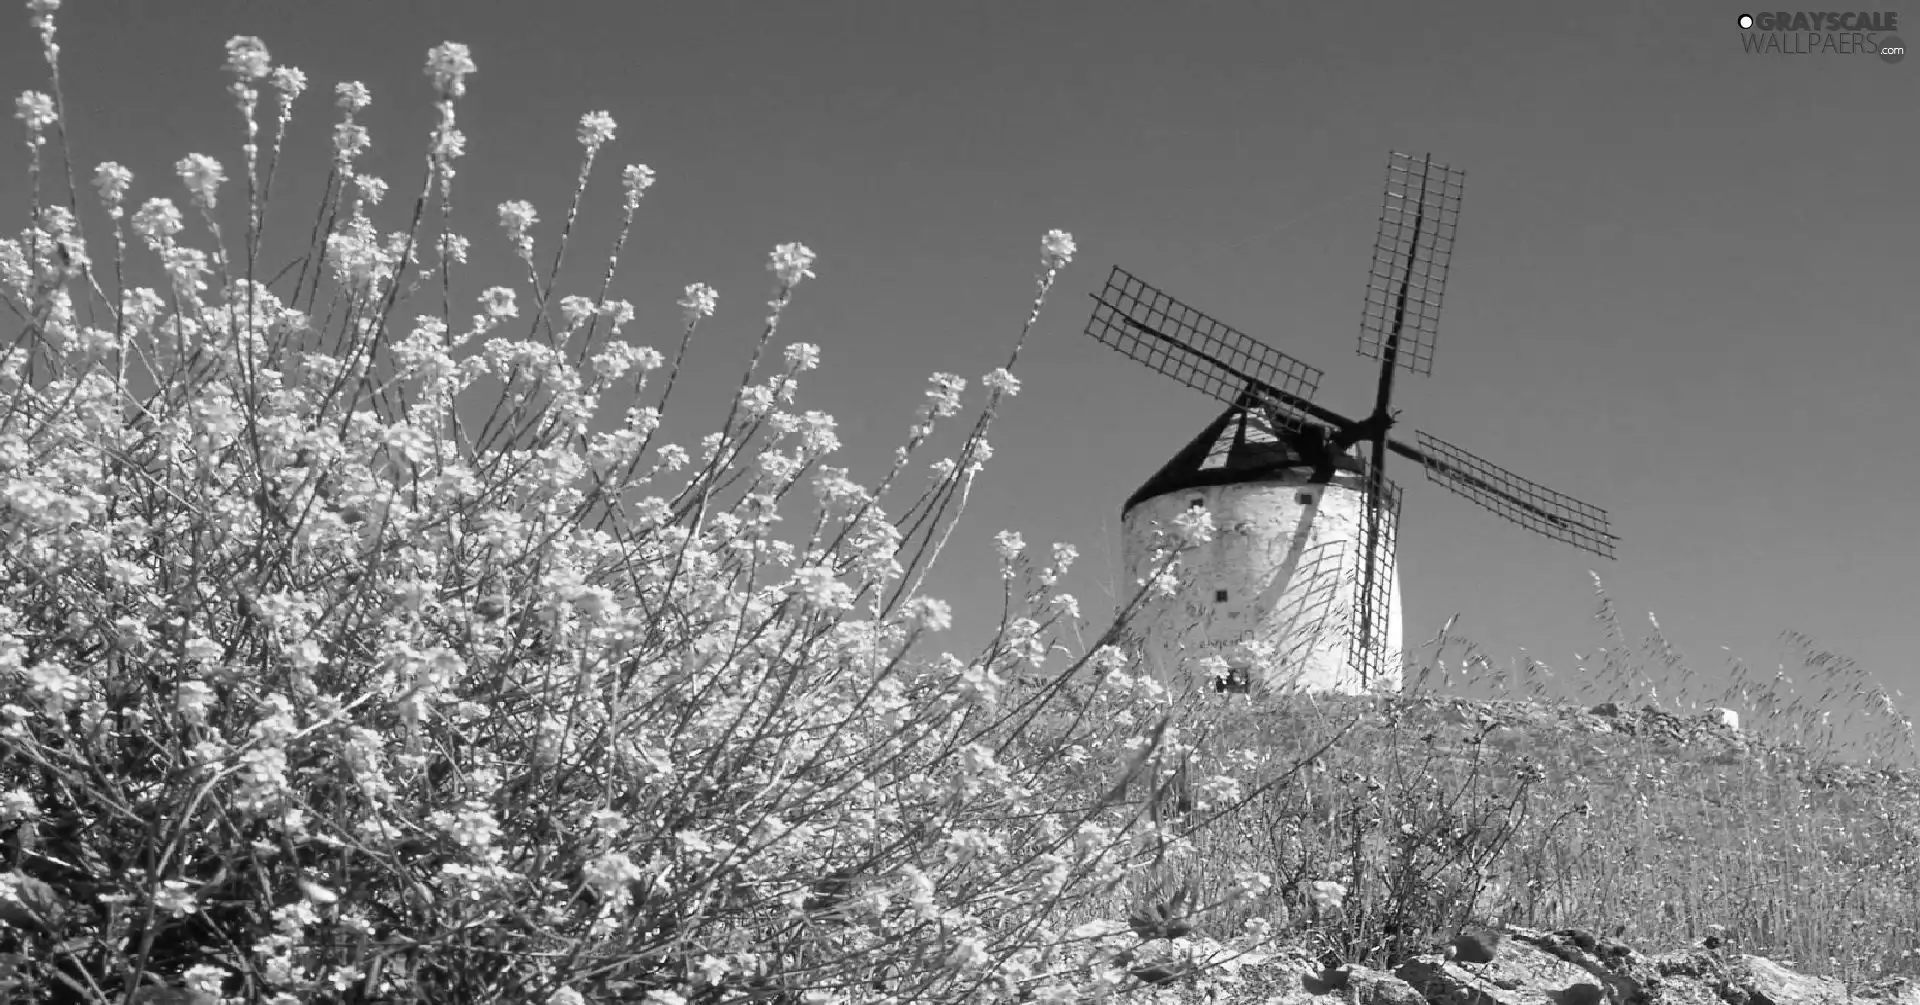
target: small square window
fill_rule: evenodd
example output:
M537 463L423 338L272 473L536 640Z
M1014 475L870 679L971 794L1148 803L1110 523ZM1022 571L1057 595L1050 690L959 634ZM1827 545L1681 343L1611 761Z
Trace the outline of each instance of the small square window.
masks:
M1296 503L1303 505L1311 505L1314 501L1314 497L1312 493L1308 492L1301 492L1296 495Z
M1226 589L1219 589L1215 591L1215 602L1220 603L1224 603L1228 601L1229 593Z

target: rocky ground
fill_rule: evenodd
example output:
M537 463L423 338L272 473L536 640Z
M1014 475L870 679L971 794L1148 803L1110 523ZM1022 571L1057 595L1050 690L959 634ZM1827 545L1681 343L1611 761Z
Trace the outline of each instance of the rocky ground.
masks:
M1920 1005L1920 981L1903 976L1853 984L1800 974L1767 959L1734 952L1713 937L1683 952L1647 956L1617 941L1575 929L1550 932L1511 927L1461 936L1442 952L1414 958L1390 973L1354 966L1327 969L1307 952L1285 952L1240 970L1238 979L1206 993L1196 981L1188 989L1193 1000L1211 999L1216 1005L1346 1005L1671 1005Z

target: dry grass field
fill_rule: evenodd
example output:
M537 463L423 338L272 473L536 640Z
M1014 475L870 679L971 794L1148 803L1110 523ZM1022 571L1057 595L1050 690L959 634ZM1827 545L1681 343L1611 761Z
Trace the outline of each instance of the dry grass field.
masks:
M1148 901L1186 884L1204 894L1240 866L1267 871L1277 880L1268 899L1215 920L1225 932L1255 913L1340 959L1387 967L1443 944L1464 926L1508 922L1544 929L1576 927L1612 935L1654 952L1678 949L1710 937L1811 973L1852 979L1885 973L1920 974L1920 776L1911 771L1912 726L1860 670L1789 635L1800 664L1758 680L1739 667L1717 688L1687 667L1658 632L1632 650L1602 593L1601 620L1615 643L1592 668L1558 675L1539 665L1497 671L1468 645L1442 635L1415 660L1404 693L1393 697L1266 696L1229 698L1210 751L1259 750L1276 784L1195 837L1192 856L1165 865L1141 886ZM1492 688L1505 693L1499 700L1455 697ZM1725 726L1719 708L1739 711L1741 729Z

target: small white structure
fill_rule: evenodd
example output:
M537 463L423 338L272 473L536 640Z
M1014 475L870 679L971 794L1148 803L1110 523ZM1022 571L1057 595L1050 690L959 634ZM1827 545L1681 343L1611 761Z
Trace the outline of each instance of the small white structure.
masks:
M1190 507L1206 507L1214 520L1214 540L1181 557L1179 590L1171 597L1149 592L1131 623L1132 644L1154 676L1177 693L1224 688L1202 661L1210 655L1224 658L1233 675L1225 690L1294 688L1315 692L1398 692L1402 682L1401 595L1397 571L1389 573L1385 594L1390 614L1385 634L1374 626L1383 671L1364 686L1350 656L1364 557L1362 466L1357 456L1325 450L1325 429L1307 425L1303 435L1279 436L1261 411L1236 407L1225 412L1125 502L1123 511L1124 563L1128 577L1127 601L1155 571L1156 543L1171 539L1173 520Z

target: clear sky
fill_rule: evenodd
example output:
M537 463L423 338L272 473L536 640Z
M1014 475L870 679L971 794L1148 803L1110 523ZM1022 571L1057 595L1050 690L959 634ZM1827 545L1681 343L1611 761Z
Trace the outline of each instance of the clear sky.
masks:
M1003 527L1082 548L1084 607L1102 614L1117 563L1119 503L1216 412L1212 403L1084 337L1089 298L1115 263L1325 371L1319 401L1354 414L1370 407L1374 366L1354 355L1363 287L1389 149L1430 153L1467 172L1464 207L1432 377L1401 378L1402 432L1422 428L1612 513L1620 560L1597 567L1636 635L1650 610L1701 671L1719 670L1723 647L1768 667L1789 628L1872 667L1920 713L1920 449L1920 301L1914 297L1920 58L1744 53L1735 4L1521 2L1320 4L1087 2L685 3L67 0L60 36L80 163L119 159L139 175L133 197L181 194L166 165L189 151L214 154L237 174L239 138L219 67L228 36L253 33L310 76L275 225L303 235L323 162L333 82L359 78L373 89L371 170L394 184L387 228L415 189L430 112L423 53L443 39L468 43L479 66L462 105L464 230L504 268L492 205L524 197L558 221L577 166L579 114L605 108L622 126L590 193L577 261L600 268L623 162L658 170L618 294L643 306L635 338L666 346L686 282L715 284L722 310L693 357L696 418L715 421L764 309L767 250L798 239L821 255L785 330L825 350L805 400L837 414L858 476L901 437L930 370L977 376L999 365L1025 311L1042 232L1063 227L1081 247L1021 361L1024 391L1003 414L990 467L938 581L976 637L997 594L989 536ZM1508 525L1403 467L1402 568L1410 642L1431 636L1448 616L1499 658L1524 650L1559 669L1600 642L1586 556ZM43 83L19 5L0 34L0 74L10 94ZM24 220L20 144L0 147L0 199L15 228ZM1920 40L1920 9L1892 8L1902 28ZM591 293L585 268L562 293Z

